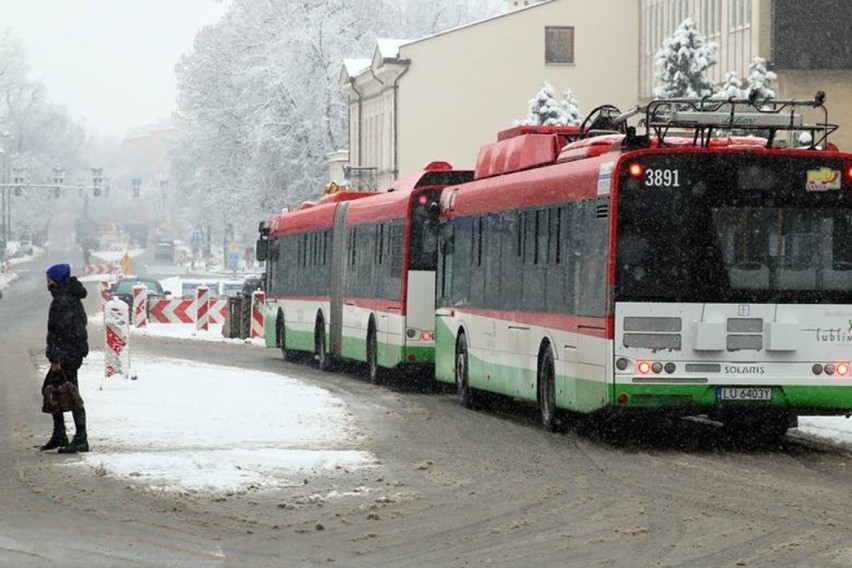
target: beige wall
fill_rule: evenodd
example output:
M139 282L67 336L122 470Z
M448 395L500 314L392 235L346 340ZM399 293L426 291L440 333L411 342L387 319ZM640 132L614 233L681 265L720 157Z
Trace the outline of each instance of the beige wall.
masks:
M410 68L400 81L399 100L399 176L404 176L434 160L447 160L457 167L473 168L479 147L495 140L498 131L513 126L513 120L526 117L528 100L538 92L544 81L551 82L560 98L565 88L573 91L584 113L601 104L610 103L625 109L636 105L638 52L638 0L597 0L593 10L586 0L559 0L512 13L403 46L399 56L411 61ZM575 65L544 65L544 29L546 25L575 27Z
M829 112L828 118L830 123L838 124L840 128L830 137L831 141L845 151L852 151L852 71L830 71L826 70L808 71L799 70L795 71L790 70L779 72L779 90L785 98L792 98L806 100L812 99L817 91L821 90L826 92L827 97L826 106ZM814 120L823 118L819 115L807 118Z

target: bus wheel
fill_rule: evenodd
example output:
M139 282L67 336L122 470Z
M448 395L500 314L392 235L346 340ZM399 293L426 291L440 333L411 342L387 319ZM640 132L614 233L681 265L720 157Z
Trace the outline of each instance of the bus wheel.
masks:
M456 349L455 378L457 390L457 397L460 404L467 408L473 407L473 399L471 390L469 384L469 371L468 362L469 358L466 337L463 332L458 337Z
M369 326L367 340L367 351L366 355L368 367L368 374L370 382L375 385L381 384L382 380L381 374L381 370L378 364L377 357L377 336L375 328L372 322Z
M325 371L329 369L329 360L327 350L326 334L325 333L324 321L320 318L317 322L315 330L315 349L314 356L317 368L320 370Z
M556 417L555 388L555 367L554 360L551 348L548 346L540 356L537 381L538 385L538 398L542 424L545 429L549 431L558 431L558 425Z

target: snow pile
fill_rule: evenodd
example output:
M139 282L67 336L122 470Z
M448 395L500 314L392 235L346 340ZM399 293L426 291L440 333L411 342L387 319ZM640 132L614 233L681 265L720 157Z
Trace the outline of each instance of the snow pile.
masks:
M342 402L325 391L292 378L268 373L175 360L133 359L133 373L140 377L134 381L118 375L103 379L103 352L93 352L80 371L80 389L86 403L91 452L67 458L65 465L91 467L100 474L132 479L163 490L227 491L301 485L306 475L320 471L375 465L375 457L359 448L354 436L352 417ZM74 432L70 413L65 414L69 432Z

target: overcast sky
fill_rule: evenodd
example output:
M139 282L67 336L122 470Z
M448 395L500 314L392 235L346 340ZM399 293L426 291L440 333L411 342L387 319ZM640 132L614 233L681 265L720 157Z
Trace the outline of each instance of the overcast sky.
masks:
M28 50L31 78L42 81L47 86L47 97L51 102L66 106L74 118L83 118L89 130L104 135L120 137L129 130L169 116L175 107L175 81L174 68L181 55L192 48L194 36L201 27L216 22L226 10L227 0L0 0L0 28L12 27Z

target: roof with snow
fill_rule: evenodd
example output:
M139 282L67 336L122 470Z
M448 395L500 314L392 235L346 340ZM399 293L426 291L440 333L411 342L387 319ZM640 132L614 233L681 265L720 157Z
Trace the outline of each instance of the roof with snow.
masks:
M368 69L371 64L371 59L365 58L359 58L355 59L344 59L343 64L344 70L348 77L355 77Z
M383 60L388 59L399 59L399 48L403 45L412 41L413 40L402 39L378 38L377 43L376 52Z

